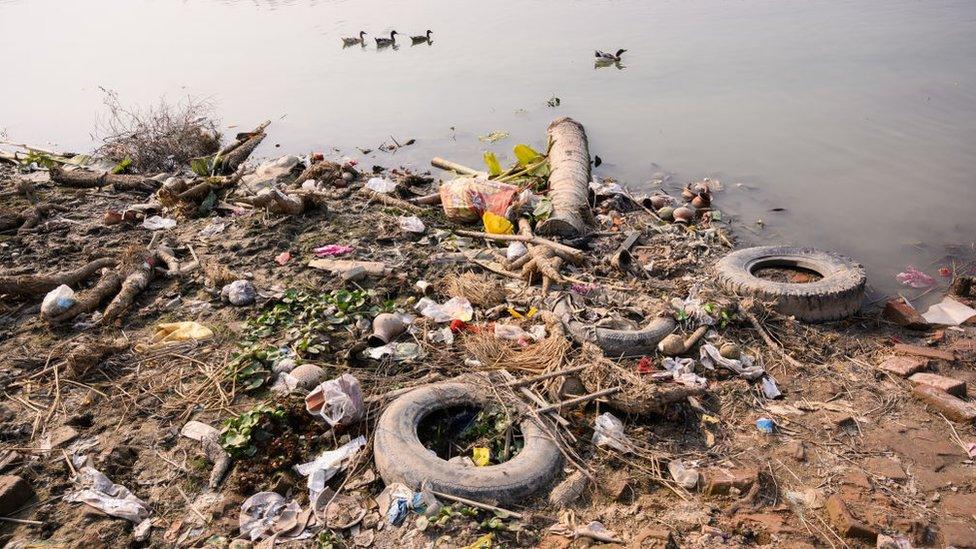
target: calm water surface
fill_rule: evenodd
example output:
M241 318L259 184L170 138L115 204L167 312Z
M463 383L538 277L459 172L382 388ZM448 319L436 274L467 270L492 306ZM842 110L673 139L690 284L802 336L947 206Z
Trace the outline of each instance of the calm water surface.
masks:
M934 271L950 245L969 246L976 237L976 1L824 1L464 0L349 1L0 0L0 48L6 60L0 94L0 128L13 140L91 150L93 121L104 113L99 85L117 91L124 102L136 104L192 96L212 99L225 125L248 127L270 117L273 131L259 155L336 149L370 164L424 166L435 154L477 167L484 149L506 154L520 141L543 147L547 121L568 114L586 125L593 151L606 162L595 173L641 186L659 169L676 173L679 181L705 176L719 177L729 188L717 204L740 222L739 234L751 241L807 244L844 251L866 263L875 289L898 290L892 275L909 262ZM359 32L417 34L433 29L433 44L413 46L403 39L398 50L341 49L338 38ZM591 50L628 48L622 68L594 69ZM355 147L374 149L392 136L418 142L394 154L360 155ZM510 138L488 145L477 138L494 130L510 131ZM559 108L545 106L553 94L562 100Z

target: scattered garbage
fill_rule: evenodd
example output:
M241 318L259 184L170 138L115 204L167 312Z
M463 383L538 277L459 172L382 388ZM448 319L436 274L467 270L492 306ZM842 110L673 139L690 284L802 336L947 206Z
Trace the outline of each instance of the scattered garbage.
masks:
M942 301L931 306L922 316L929 324L952 326L957 326L966 322L976 316L976 309L968 306L950 297L946 296Z
M69 286L63 284L46 294L41 305L41 315L46 318L55 317L62 314L75 305L77 301L75 293Z
M364 408L359 381L352 374L344 374L340 377L322 383L308 394L305 399L306 410L311 414L321 416L331 427L351 425L359 421L363 416Z
M700 349L700 362L708 369L713 369L718 366L728 369L736 373L744 379L751 380L755 380L766 374L763 367L753 364L753 359L747 355L742 354L738 360L723 357L718 349L710 343L704 343Z
M224 286L221 290L221 298L232 305L237 306L246 306L254 303L257 295L257 293L252 283L248 280L237 280Z
M156 347L175 342L190 340L199 340L211 338L214 334L212 330L205 326L194 321L182 321L171 323L161 323L156 326L156 330L151 339L151 346Z
M908 265L905 271L901 272L896 275L897 280L904 285L914 288L927 288L935 284L935 279L921 271L912 265Z
M686 358L673 358L669 357L664 359L662 365L665 370L671 374L671 379L678 383L691 387L699 387L704 388L708 386L708 381L703 377L695 374L695 369L696 363L694 359Z
M385 194L392 193L396 188L396 183L384 178L375 177L369 179L365 185L366 188L378 193Z
M616 449L622 452L628 452L632 450L632 443L625 433L622 421L609 412L605 412L596 417L594 428L594 433L591 441L598 446L608 446Z
M176 227L177 223L175 219L160 217L162 216L154 215L146 218L143 222L142 227L151 230L168 230Z
M463 322L468 322L472 320L473 316L473 308L470 302L465 298L453 297L443 304L438 304L431 299L425 297L420 299L415 306L422 316L429 318L439 323L448 322L455 320L459 320Z
M440 186L439 191L444 212L449 220L462 223L479 220L485 212L490 212L503 217L519 191L516 186L480 178L463 178L446 182Z
M421 219L416 216L401 216L397 218L399 226L403 231L418 234L422 234L426 231L426 227Z
M387 357L391 357L395 361L408 361L419 357L423 354L420 346L412 342L392 342L382 346L367 349L364 353L370 358L377 360Z
M410 319L402 315L391 313L381 313L374 318L372 322L372 333L368 339L368 344L374 347L384 345L389 343L405 332L410 324Z
M767 434L773 433L775 425L773 419L763 417L756 420L756 428L761 432Z
M686 465L681 459L673 459L668 464L668 470L672 477L679 486L690 490L696 488L699 482L700 474L697 469Z
M300 508L296 502L287 500L277 492L258 492L248 498L242 503L238 521L240 533L252 541L256 541L273 532L277 523L283 519L285 514L297 514Z
M351 440L337 449L323 452L312 461L296 465L292 468L299 474L307 478L307 486L309 490L310 501L314 501L319 493L325 489L326 482L347 466L351 458L356 455L361 448L367 444L364 435Z

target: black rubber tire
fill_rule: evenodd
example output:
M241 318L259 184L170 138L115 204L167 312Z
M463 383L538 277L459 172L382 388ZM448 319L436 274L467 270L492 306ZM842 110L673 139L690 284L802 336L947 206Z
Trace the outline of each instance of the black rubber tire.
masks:
M486 406L490 399L486 390L470 384L454 382L446 382L424 386L399 397L388 406L379 419L374 437L374 459L380 474L387 485L398 482L418 491L423 484L436 491L483 502L511 503L516 502L551 484L561 471L562 456L558 447L540 428L533 419L525 419L520 426L525 445L516 456L502 464L479 467L450 463L427 450L418 439L417 428L420 421L434 411L455 406Z
M824 322L846 318L858 311L863 300L866 277L863 267L852 259L839 254L808 248L781 246L763 246L738 250L729 254L717 262L715 266L718 282L727 290L739 295L750 295L765 301L774 301L778 312L809 322ZM791 267L812 270L823 277L818 281L807 283L785 283L761 279L751 274L762 267Z

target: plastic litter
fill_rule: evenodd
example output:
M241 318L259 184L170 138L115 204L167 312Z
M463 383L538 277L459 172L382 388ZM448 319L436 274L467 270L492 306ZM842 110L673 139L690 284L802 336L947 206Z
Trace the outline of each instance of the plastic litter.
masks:
M224 286L221 291L221 296L222 300L226 301L235 306L245 306L253 304L255 301L257 293L252 283L247 280L237 280Z
M711 326L715 324L715 320L703 307L703 303L698 297L700 290L699 284L694 284L689 290L689 295L686 299L674 298L671 301L671 305L677 314L679 319L689 319L698 324Z
M65 496L65 500L72 502L81 502L100 510L111 516L125 519L139 524L150 516L150 512L146 503L134 495L126 487L113 483L107 476L90 466L81 466L86 460L79 456L73 456L74 466L80 466L78 482L82 488Z
M198 232L198 236L202 238L208 238L216 235L222 233L225 229L227 225L224 223L216 222L216 221L209 224Z
M624 452L629 452L632 448L632 444L624 431L623 423L619 419L609 412L605 412L596 418L592 442L598 446L608 446Z
M46 294L41 305L41 315L45 317L53 317L62 314L74 305L77 301L74 291L68 286L63 284Z
M396 188L396 183L384 178L375 177L369 179L365 185L366 188L378 193L385 194L393 192Z
M775 426L773 419L763 417L756 420L756 425L757 429L761 432L767 434L772 434Z
M262 190L270 188L276 184L278 180L290 174L301 163L301 159L293 155L286 155L263 163L256 168L252 173L247 174L242 177L240 185L248 190L252 193L256 193Z
M176 227L177 223L176 219L166 218L156 215L155 215L144 219L142 227L151 230L168 230Z
M336 244L330 244L316 248L312 251L319 257L337 257L352 252L354 247Z
M399 227L404 231L412 233L421 234L426 231L426 227L421 219L416 216L399 216L398 221Z
M385 488L377 498L380 513L385 516L388 523L398 527L404 523L414 496L414 492L401 483L392 483Z
M518 187L511 185L481 178L461 178L443 183L439 189L443 209L447 218L455 222L472 222L480 219L487 210L503 217L518 192Z
M508 219L502 216L489 211L483 214L482 217L485 232L492 234L512 234L514 231L514 226Z
M708 383L706 378L700 376L694 373L696 363L694 359L688 358L676 358L668 357L663 360L662 366L671 374L673 380L683 385L693 387L707 387Z
M194 321L184 321L172 323L162 323L157 325L156 330L151 339L152 347L164 345L169 343L190 340L199 340L213 337L214 333L207 327Z
M976 316L976 310L950 297L945 297L940 303L933 305L922 315L925 320L931 324L936 324L950 326L957 326Z
M331 427L352 425L362 419L364 408L360 384L357 378L350 374L344 374L340 377L321 383L305 397L306 410L313 415L321 416Z
M454 341L454 332L448 327L444 327L439 329L428 332L428 340L436 344L443 344L450 347Z
M682 460L676 459L668 462L668 470L674 480L681 486L686 489L694 489L699 482L700 474L697 469L685 465Z
M438 323L449 322L453 320L459 320L465 322L471 321L473 317L473 308L471 304L467 299L454 297L443 304L438 304L431 299L427 298L420 299L415 307L420 313L423 316L431 319Z
M416 343L408 342L392 342L383 346L370 348L363 352L367 357L378 360L389 355L395 361L406 361L421 357L421 348Z
M934 278L917 269L917 268L912 265L908 265L905 271L897 274L896 279L904 285L914 288L926 288L932 286L935 282Z
M517 241L512 241L508 246L506 252L506 257L510 262L521 257L526 254L528 250L525 244L521 242Z
M749 380L755 380L766 374L763 367L753 363L753 359L749 355L742 354L738 360L722 357L719 350L715 346L710 343L706 343L701 346L700 355L700 360L703 366L707 369L713 369L717 366L721 366L738 374L741 378Z
M310 462L296 465L292 468L299 474L306 477L310 496L310 501L314 501L316 497L325 487L326 482L346 466L350 458L357 453L366 443L365 437L361 435L335 450L324 452Z
M274 492L260 492L251 496L243 502L239 516L239 529L241 533L252 541L256 541L272 530L275 524L290 504L298 505L293 502L287 502L283 496Z
M472 460L476 466L481 467L488 465L490 462L490 452L489 448L485 447L474 447L472 450Z
M766 375L762 378L761 385L762 391L765 398L772 400L782 397L782 394L778 388L775 379L768 375Z

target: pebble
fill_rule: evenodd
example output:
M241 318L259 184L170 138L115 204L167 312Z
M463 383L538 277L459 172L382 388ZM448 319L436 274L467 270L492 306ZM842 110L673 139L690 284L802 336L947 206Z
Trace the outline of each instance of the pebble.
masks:
M256 291L252 283L247 280L237 280L224 286L221 291L221 295L222 299L235 306L246 306L254 303L256 298Z

